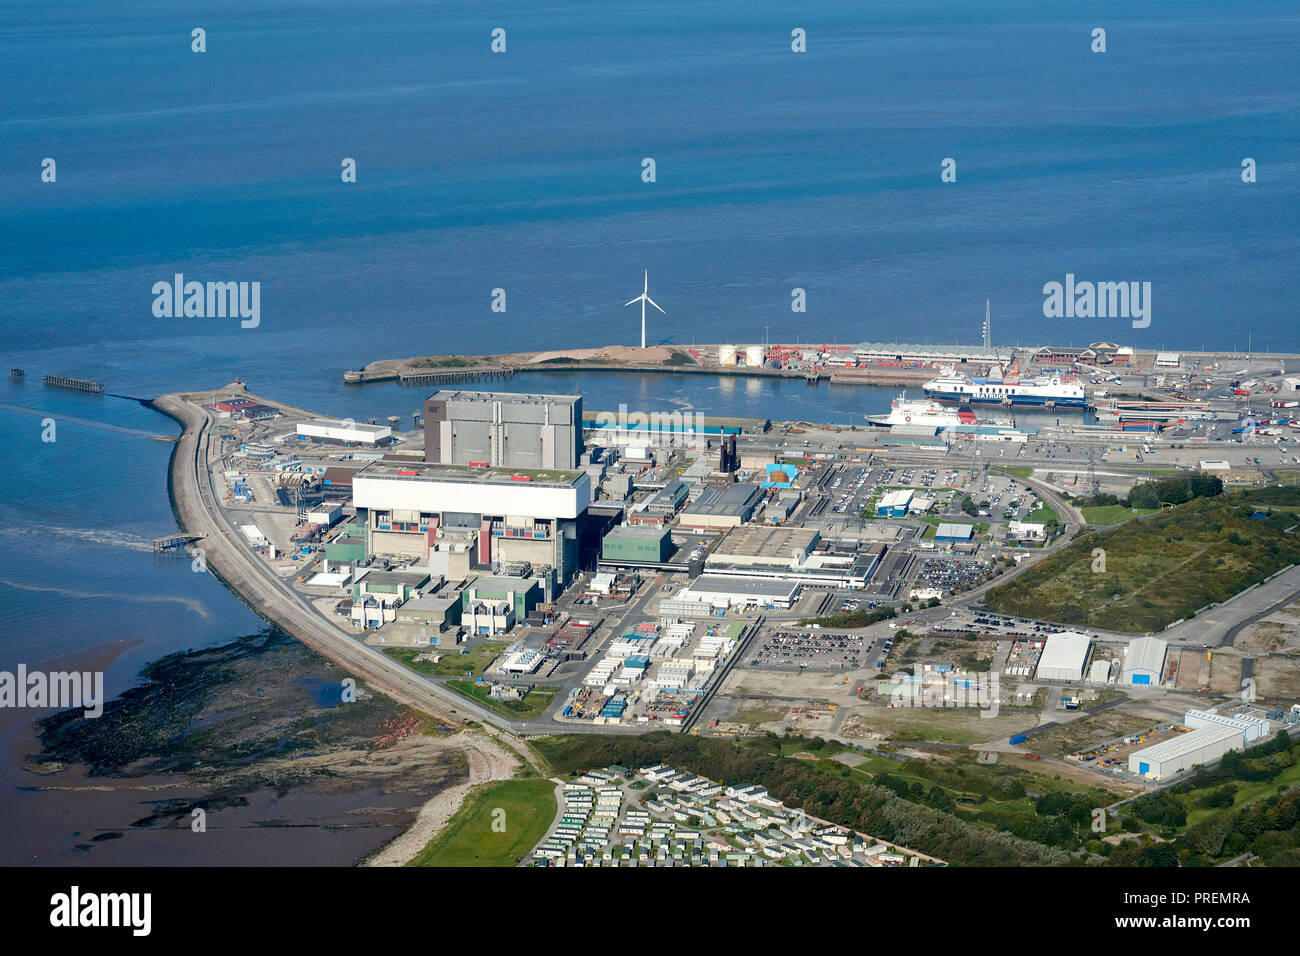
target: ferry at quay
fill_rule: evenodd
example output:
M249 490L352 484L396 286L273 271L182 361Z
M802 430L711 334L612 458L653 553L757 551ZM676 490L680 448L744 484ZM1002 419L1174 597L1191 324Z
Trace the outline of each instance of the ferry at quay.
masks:
M905 394L901 394L891 402L891 408L888 413L870 414L864 416L870 425L878 427L889 427L897 425L916 425L946 428L961 425L976 425L978 421L974 413L968 409L953 409L931 399L906 399Z
M925 383L923 387L926 397L939 402L976 405L995 405L1015 407L1060 408L1086 408L1088 404L1085 388L1078 379L1052 375L1002 378L998 377L974 378L954 374L940 376Z

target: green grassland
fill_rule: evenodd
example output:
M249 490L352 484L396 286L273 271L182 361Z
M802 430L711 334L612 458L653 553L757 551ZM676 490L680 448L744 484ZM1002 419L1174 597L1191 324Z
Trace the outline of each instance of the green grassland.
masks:
M1133 633L1157 630L1214 602L1222 602L1291 563L1300 562L1300 541L1295 516L1284 509L1300 505L1300 488L1267 488L1193 500L1144 521L1133 521L1082 535L1068 546L1010 582L988 591L985 604L1002 613ZM1093 550L1105 550L1103 571ZM1251 513L1265 513L1270 506L1276 509L1257 521Z
M486 867L513 866L539 843L556 815L555 784L546 779L534 778L501 781L483 785L473 791L442 831L409 862L409 866Z
M539 717L547 708L559 689L555 687L538 687L528 694L520 701L493 700L487 697L487 685L465 680L455 680L446 682L445 686L502 716L513 719L529 719Z
M465 676L468 671L480 676L501 651L501 645L485 642L467 654L461 654L458 649L450 649L441 653L445 654L437 663L426 661L415 661L417 655L438 650L430 647L384 647L384 652L409 668L423 674L434 676Z
M449 355L447 356L422 356L411 359L407 364L412 368L458 368L471 367L485 364L489 361L489 357L470 357Z
M1032 510L1024 520L1031 522L1044 524L1049 526L1054 525L1058 525L1061 523L1059 514L1055 510L1045 503L1042 507Z
M1125 508L1119 505L1105 505L1101 506L1082 507L1080 510L1086 522L1091 525L1111 526L1122 523L1133 518L1153 513L1155 509L1137 509Z

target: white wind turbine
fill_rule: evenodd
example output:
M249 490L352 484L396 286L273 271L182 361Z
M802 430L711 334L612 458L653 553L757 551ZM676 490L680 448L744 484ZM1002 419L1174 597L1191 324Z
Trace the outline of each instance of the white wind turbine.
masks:
M645 327L646 304L648 303L666 315L666 312L648 296L648 269L644 277L643 293L637 297L625 304L625 307L641 302L641 349L646 348Z

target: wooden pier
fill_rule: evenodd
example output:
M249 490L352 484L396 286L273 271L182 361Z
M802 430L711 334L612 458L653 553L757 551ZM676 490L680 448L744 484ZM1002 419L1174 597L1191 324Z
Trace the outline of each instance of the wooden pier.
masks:
M43 377L43 384L52 387L101 394L105 391L105 386L101 383L62 376L48 374Z

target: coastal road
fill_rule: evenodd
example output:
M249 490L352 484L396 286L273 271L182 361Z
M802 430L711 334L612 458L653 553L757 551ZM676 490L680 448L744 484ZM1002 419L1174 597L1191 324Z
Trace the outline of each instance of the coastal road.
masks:
M207 410L173 393L154 400L155 407L182 423L184 431L176 447L171 466L172 493L178 521L185 533L205 535L202 550L206 566L257 614L353 674L365 679L390 697L453 726L463 725L467 716L491 726L514 731L513 723L410 671L395 660L336 628L242 543L242 538L226 517L213 486L207 452L210 430L214 420ZM238 391L241 386L230 386L220 392Z

